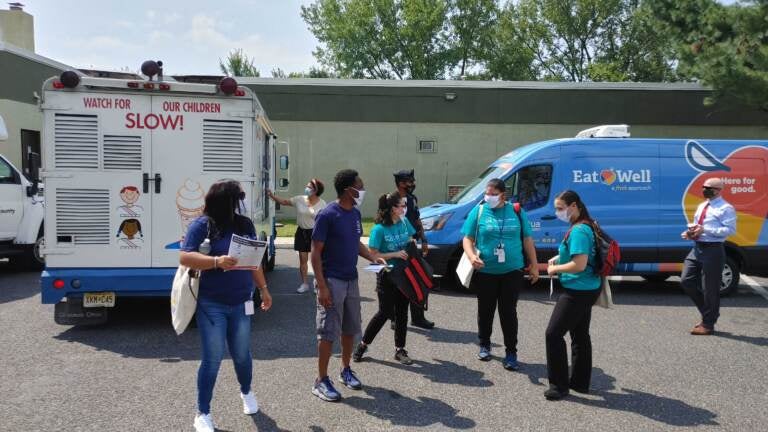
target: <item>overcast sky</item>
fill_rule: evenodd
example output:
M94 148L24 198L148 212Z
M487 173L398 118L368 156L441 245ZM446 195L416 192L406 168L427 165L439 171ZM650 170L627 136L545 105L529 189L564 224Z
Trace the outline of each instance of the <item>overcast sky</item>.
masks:
M15 0L25 4L24 10L34 16L36 53L75 67L114 70L125 68L136 72L144 59L163 60L166 74L219 74L219 58L225 58L231 49L241 48L251 57L263 76L271 76L270 72L275 66L287 71L305 71L317 63L312 55L317 42L300 17L300 5L312 3L308 0L223 0L217 1L189 0L185 1L107 0L80 0L64 2L55 0Z
M312 54L317 42L300 17L300 6L312 0L188 0L184 1L172 0L73 0L64 2L59 0L16 0L25 4L25 10L34 16L36 49L37 53L74 67L138 71L140 64L147 59L164 60L166 74L219 74L219 59L225 58L230 50L241 48L251 57L263 76L270 76L271 69L279 67L288 72L306 71L317 63ZM731 3L735 0L720 0L724 3Z

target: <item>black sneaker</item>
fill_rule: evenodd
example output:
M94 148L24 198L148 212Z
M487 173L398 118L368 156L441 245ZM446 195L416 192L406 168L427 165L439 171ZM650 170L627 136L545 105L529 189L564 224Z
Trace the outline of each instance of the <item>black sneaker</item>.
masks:
M416 327L429 330L435 327L435 323L426 319L421 319L419 320L415 320L411 322L412 325Z
M544 395L547 400L553 401L560 400L568 396L569 390L561 391L551 385L550 388L544 392Z
M363 358L364 353L367 351L368 346L362 343L359 343L356 348L352 356L353 361L356 362L361 362Z
M404 365L411 365L413 362L408 355L407 351L405 349L401 348L396 351L394 358L399 362Z

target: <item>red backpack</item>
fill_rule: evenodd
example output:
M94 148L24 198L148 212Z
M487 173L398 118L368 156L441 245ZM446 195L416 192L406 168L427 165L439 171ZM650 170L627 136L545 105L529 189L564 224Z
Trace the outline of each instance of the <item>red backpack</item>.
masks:
M620 261L620 247L617 241L615 240L602 230L597 223L593 221L592 223L588 224L592 229L595 237L596 261L594 270L597 275L604 277L611 275L614 271ZM564 240L567 243L572 227L566 233Z

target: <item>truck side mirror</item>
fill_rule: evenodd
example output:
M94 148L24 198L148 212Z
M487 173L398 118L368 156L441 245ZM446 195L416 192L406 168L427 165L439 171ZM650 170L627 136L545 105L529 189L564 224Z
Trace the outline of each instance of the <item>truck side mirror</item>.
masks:
M27 188L27 196L31 197L37 195L39 188L39 180L40 182L39 174L41 162L39 153L31 152L28 156L28 164L32 185Z
M280 170L287 170L289 166L289 157L286 155L281 155L279 159L279 166Z

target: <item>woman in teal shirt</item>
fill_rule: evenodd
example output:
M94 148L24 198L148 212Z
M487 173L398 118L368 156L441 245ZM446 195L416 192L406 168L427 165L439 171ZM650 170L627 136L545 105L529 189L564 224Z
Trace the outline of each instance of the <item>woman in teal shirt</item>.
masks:
M556 197L554 202L557 218L570 224L570 228L559 248L559 255L549 260L547 272L551 276L558 275L564 291L557 300L546 331L546 347L549 387L544 393L547 400L558 400L568 395L570 389L580 393L588 393L591 378L592 360L592 350L589 329L591 317L591 309L599 296L601 285L601 277L594 272L596 256L595 240L592 220L586 207L577 193L567 189ZM566 332L571 332L572 364L569 379L569 371L566 346L564 338Z
M531 283L535 283L538 279L537 259L530 226L525 212L520 210L519 216L512 205L506 201L506 184L500 179L491 179L486 186L484 201L470 212L463 226L463 249L470 259L475 270L470 287L478 296L478 334L480 349L477 356L479 360L487 361L491 360L491 336L496 307L498 302L500 320L505 344L506 354L502 364L506 370L517 370L519 366L517 359L517 343L518 323L516 307L519 295L524 279L524 250L531 264L528 269L531 277Z
M379 199L378 211L374 226L371 231L369 239L369 247L372 253L385 259L390 264L394 264L396 260L405 260L408 256L405 249L415 233L415 229L405 216L407 207L405 198L396 191L389 194L382 195ZM389 320L393 320L395 325L394 337L395 341L395 359L402 364L408 365L413 364L405 348L407 329L407 316L409 304L409 300L395 285L386 271L380 271L377 276L377 293L379 301L379 310L372 318L365 330L361 341L353 354L353 360L357 362L361 361L365 352L385 323Z

